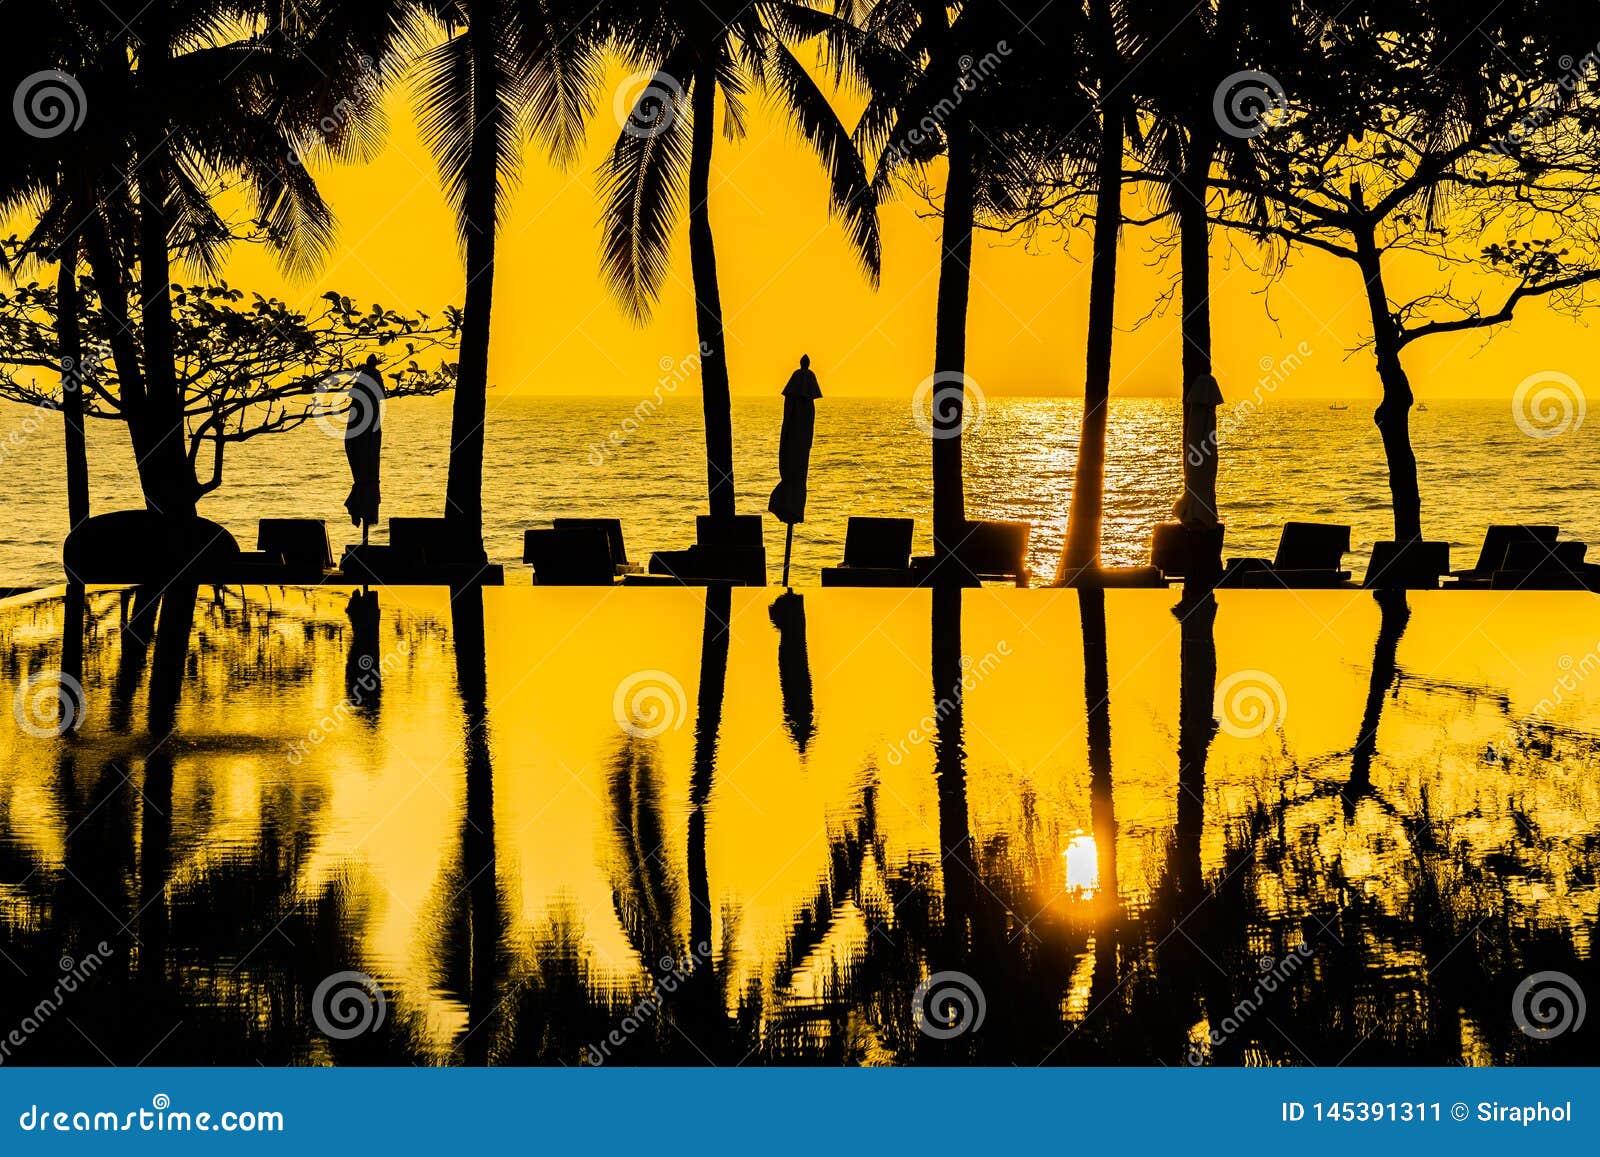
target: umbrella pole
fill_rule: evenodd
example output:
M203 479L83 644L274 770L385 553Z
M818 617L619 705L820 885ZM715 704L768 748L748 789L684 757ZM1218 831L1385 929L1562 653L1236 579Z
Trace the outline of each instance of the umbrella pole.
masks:
M791 557L794 523L787 523L783 575L783 584L786 590L789 586L790 563Z

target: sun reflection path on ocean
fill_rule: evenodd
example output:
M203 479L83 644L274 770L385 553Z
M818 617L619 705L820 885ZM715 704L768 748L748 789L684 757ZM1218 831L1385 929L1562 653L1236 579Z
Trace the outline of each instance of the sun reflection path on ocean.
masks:
M50 590L0 603L0 951L13 980L0 991L0 1061L25 1064L702 1063L1577 1063L1583 1038L1522 1011L1551 973L1574 1013L1600 986L1592 949L1600 899L1600 607L1588 594L1231 592L1188 603L1177 592L618 590L511 588L474 591L211 588Z

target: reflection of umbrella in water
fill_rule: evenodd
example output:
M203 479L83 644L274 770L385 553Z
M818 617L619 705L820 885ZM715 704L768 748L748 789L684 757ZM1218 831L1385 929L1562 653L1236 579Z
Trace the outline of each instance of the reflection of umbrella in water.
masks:
M813 689L807 651L806 626L803 596L791 591L777 597L769 609L769 616L780 635L778 654L779 676L785 723L798 752L804 757L808 744L815 733Z
M351 645L346 664L346 686L347 700L354 711L366 714L376 710L382 689L382 670L379 656L380 644L380 612L377 591L353 591L345 609L352 628Z
M362 527L364 546L371 526L379 520L382 429L382 421L385 393L376 356L369 356L363 368L355 374L349 388L349 402L344 433L344 444L353 483L345 504L353 523Z
M821 394L816 378L809 368L809 356L802 355L799 368L792 375L782 391L785 400L779 447L780 482L769 498L769 510L787 525L783 578L783 585L788 586L794 524L804 521L809 461L815 426L815 401Z

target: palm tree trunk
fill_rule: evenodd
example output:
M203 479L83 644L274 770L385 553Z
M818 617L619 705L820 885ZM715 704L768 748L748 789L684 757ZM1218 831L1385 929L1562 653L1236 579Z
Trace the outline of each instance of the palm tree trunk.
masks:
M140 317L143 326L145 409L143 423L147 445L140 451L139 470L147 503L158 513L173 521L193 519L198 490L187 454L181 394L177 383L175 327L172 308L168 209L170 152L162 125L145 123L139 128L140 162L137 185L140 225L138 242ZM158 71L170 52L163 36L152 29L141 50L143 71Z
M1206 203L1215 137L1205 129L1190 129L1190 155L1173 190L1179 228L1182 356L1184 501L1182 521L1191 526L1214 527L1219 523L1216 487L1218 444L1215 401L1219 400L1212 374L1212 338L1210 313L1209 238ZM1191 567L1197 577L1220 570L1220 542L1211 556L1200 558L1198 542L1191 542Z
M145 399L143 372L132 322L128 288L122 277L123 272L109 239L106 221L98 215L88 222L86 229L88 258L101 308L109 321L108 340L117 374L122 415L129 427L129 435L137 461L143 461L148 440L144 429Z
M1065 584L1100 565L1107 416L1112 365L1115 287L1121 211L1122 143L1124 123L1120 101L1109 99L1103 102L1088 318L1085 387L1078 452L1066 539L1056 581Z
M459 548L470 556L482 551L482 482L488 364L491 328L498 184L497 145L502 115L498 99L500 83L496 53L499 31L494 0L471 5L467 35L471 37L473 126L463 200L466 282L458 377L452 403L452 424L446 493L446 518L451 522Z
M1390 311L1382 274L1381 258L1370 230L1356 232L1357 262L1365 284L1374 336L1374 348L1382 390L1382 400L1374 415L1385 452L1389 475L1396 544L1421 541L1420 494L1416 460L1409 436L1409 412L1414 400L1407 375L1400 360L1401 336Z
M84 416L83 388L86 382L81 335L81 301L76 274L79 250L78 240L75 234L61 250L57 298L57 320L62 371L62 396L61 403L65 432L65 465L70 529L75 528L90 516L90 502Z
M962 432L964 422L966 330L974 220L975 183L970 125L958 115L948 124L948 174L945 192L940 271L937 294L932 423L933 519L935 559L943 559L959 546L966 533L963 475Z
M696 319L700 344L700 361L710 515L731 520L736 508L731 412L731 396L714 244L708 209L709 179L715 133L716 76L711 66L703 66L693 78L690 170L688 179L690 262L696 301Z

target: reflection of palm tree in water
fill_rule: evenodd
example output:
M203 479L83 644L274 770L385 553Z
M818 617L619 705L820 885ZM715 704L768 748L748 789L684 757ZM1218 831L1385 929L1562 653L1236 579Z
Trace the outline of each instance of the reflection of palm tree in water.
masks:
M654 737L625 737L610 765L608 800L619 857L613 876L613 901L621 927L639 959L652 992L660 992L662 1006L649 1016L649 1030L631 1035L625 1050L603 1059L631 1063L663 1058L689 1063L740 1059L746 1050L736 1051L711 953L700 950L712 943L713 915L707 860L707 808L715 775L728 661L731 590L727 585L707 586L691 772L683 885L668 850L670 839L662 799L659 749Z
M198 589L191 585L174 585L159 596L161 604L151 665L148 704L148 742L151 748L145 757L141 797L139 894L138 898L139 980L157 1002L169 997L165 977L170 936L167 888L172 872L173 751L172 736L186 668Z
M1218 728L1214 712L1217 665L1214 628L1218 608L1210 589L1186 589L1172 613L1180 620L1180 693L1178 731L1178 776L1175 823L1163 906L1170 928L1158 930L1157 966L1164 979L1166 1015L1157 1019L1171 1031L1192 1022L1195 1002L1208 1013L1208 1022L1219 1023L1227 1006L1227 978L1219 970L1219 944L1227 914L1220 909L1220 893L1207 894L1204 889L1201 847L1205 818L1206 768L1210 746ZM1186 1050L1182 1041L1173 1041L1171 1055L1175 1057Z
M488 1064L495 1041L502 959L501 946L505 924L497 878L494 815L493 771L488 730L486 647L482 589L472 587L451 590L451 614L457 683L463 710L465 765L465 807L461 830L461 872L465 878L454 890L454 910L460 911L459 894L465 890L467 925L464 937L451 939L469 952L464 971L468 1012L467 1027L457 1045L469 1065Z
M1117 864L1117 834L1112 773L1109 672L1104 590L1084 587L1078 591L1083 649L1088 762L1090 773L1090 805L1092 834L1096 853L1098 929L1095 939L1095 960L1090 1003L1097 1006L1117 984L1116 965L1121 906Z
M944 887L943 953L952 966L963 959L971 931L966 924L972 916L972 888L978 877L972 851L965 768L962 643L962 590L958 587L943 584L932 589L931 651L935 731L933 739L939 818L939 839Z
M1178 755L1178 784L1173 867L1179 899L1188 908L1198 902L1201 886L1200 842L1203 830L1206 766L1210 745L1218 728L1214 710L1217 664L1214 631L1217 608L1214 596L1208 593L1192 599L1187 591L1173 611L1180 621L1180 693Z

